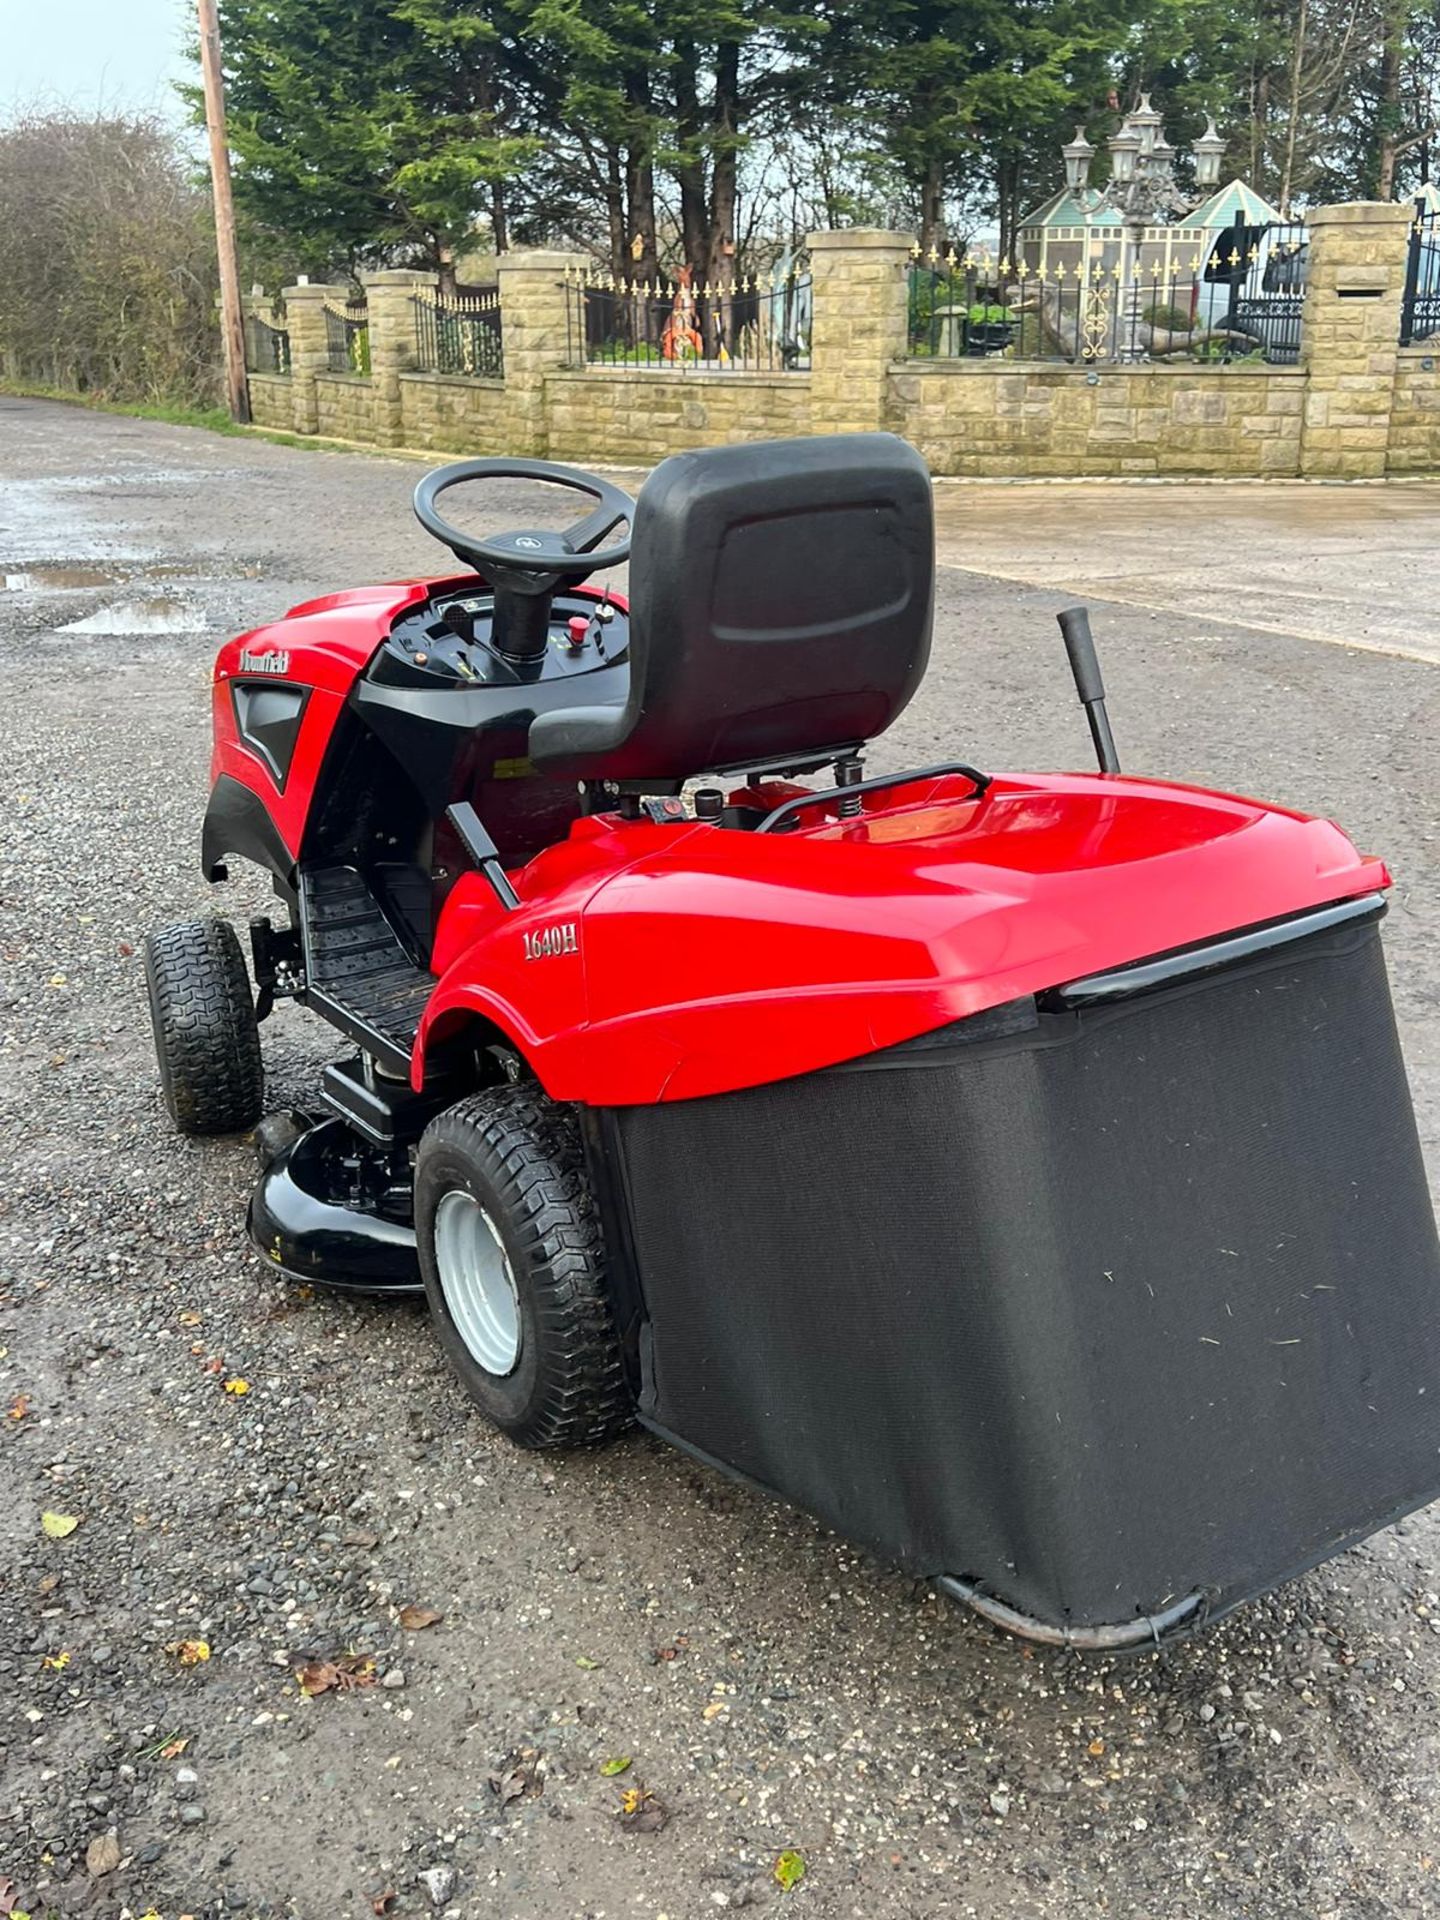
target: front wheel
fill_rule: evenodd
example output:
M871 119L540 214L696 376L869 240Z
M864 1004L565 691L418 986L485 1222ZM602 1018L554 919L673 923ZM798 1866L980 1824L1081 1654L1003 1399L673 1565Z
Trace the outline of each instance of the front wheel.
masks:
M157 931L146 939L144 961L156 1052L165 1104L178 1130L190 1134L245 1132L259 1120L262 1108L263 1072L259 1033L246 965L238 939L229 922L213 918L180 923Z
M439 1337L460 1380L492 1423L523 1446L543 1448L599 1441L628 1425L632 1414L606 1289L600 1228L573 1116L530 1087L514 1086L474 1094L437 1117L420 1140L415 1169L415 1228L421 1271Z

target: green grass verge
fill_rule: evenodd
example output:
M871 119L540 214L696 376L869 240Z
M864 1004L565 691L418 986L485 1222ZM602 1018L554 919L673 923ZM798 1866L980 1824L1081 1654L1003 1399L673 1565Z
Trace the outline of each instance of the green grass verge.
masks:
M391 455L392 449L370 448L308 435L303 436L258 425L240 425L233 420L226 409L219 407L204 408L173 403L128 402L35 384L0 379L0 395L46 400L110 414L128 416L208 431L233 437L258 438L277 445L301 449L353 451Z
M150 419L170 424L196 427L220 433L241 434L246 430L236 424L225 409L218 407L207 408L170 403L129 402L31 383L0 380L0 392L9 396L41 399L84 407L91 410Z

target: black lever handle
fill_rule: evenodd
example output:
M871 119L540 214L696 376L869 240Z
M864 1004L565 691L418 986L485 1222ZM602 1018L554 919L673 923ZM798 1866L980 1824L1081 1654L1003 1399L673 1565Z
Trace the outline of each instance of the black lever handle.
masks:
M1088 608L1075 606L1061 611L1057 616L1080 702L1085 709L1100 770L1106 773L1119 773L1121 768L1105 705L1105 690L1089 621Z
M470 802L460 802L447 807L446 816L476 867L486 878L503 906L508 910L514 910L520 905L520 901L501 863L497 847Z

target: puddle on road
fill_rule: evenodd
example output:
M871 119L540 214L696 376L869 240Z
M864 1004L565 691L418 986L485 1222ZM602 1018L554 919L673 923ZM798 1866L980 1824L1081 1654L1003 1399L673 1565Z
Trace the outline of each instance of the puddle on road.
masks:
M205 615L197 609L162 597L145 597L117 602L83 618L55 628L58 633L89 635L128 636L203 632L208 625Z
M177 562L117 563L107 567L73 562L55 563L20 562L7 565L0 573L0 591L32 593L94 589L146 581L215 578L259 578L263 570L254 562L224 569L218 573L203 573L199 568Z
M39 565L7 570L0 577L0 590L26 593L53 590L93 589L117 584L119 576L114 572L92 567Z

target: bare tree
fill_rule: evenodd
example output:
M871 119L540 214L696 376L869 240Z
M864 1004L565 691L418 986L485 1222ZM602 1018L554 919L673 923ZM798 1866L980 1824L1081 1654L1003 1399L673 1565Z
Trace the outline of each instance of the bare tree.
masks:
M219 341L215 307L215 263L208 202L170 132L156 118L113 115L89 116L64 110L28 113L0 133L0 345L21 377L131 400L213 402L219 388Z

